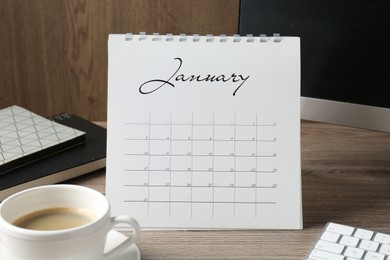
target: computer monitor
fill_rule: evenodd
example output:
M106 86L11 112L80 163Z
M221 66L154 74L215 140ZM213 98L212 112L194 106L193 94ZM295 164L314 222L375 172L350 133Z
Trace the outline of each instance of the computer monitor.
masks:
M323 0L240 0L240 18L239 31L241 35L251 34L255 35L279 33L283 36L299 36L301 40L301 118L311 120L338 124L382 131L390 132L390 42L388 41L390 24L390 1L374 0L345 0L341 1Z

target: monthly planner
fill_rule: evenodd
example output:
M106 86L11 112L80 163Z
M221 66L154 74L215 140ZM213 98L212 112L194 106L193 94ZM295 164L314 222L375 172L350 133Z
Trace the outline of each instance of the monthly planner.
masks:
M109 36L107 178L106 194L110 201L113 214L129 214L135 217L144 229L302 229L300 152L300 42L298 37L264 36L161 35L131 34L114 34Z

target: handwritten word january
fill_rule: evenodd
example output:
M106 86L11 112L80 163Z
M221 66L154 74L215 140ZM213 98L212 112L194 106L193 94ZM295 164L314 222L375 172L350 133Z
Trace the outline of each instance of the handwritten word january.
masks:
M183 62L181 58L175 58L179 63L179 65L175 72L166 80L164 79L155 79L144 82L139 88L139 92L142 94L150 94L160 89L165 86L175 87L175 84L172 82L231 82L239 84L232 94L235 96L237 92L242 86L249 78L251 76L245 76L238 74L234 73L229 76L227 75L212 75L208 74L203 76L201 75L188 75L180 74L179 72L182 66ZM157 85L154 83L158 83Z

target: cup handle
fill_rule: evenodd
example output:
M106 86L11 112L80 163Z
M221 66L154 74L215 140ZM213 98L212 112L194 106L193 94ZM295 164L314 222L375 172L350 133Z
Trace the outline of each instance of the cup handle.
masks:
M131 236L130 236L125 240L114 248L112 249L108 252L104 254L104 259L110 258L113 255L118 253L122 251L134 243L135 243L138 238L141 231L140 227L137 221L137 220L132 217L125 215L119 215L115 217L111 217L110 221L111 221L110 227L110 231L115 225L123 223L129 225L133 228L133 232Z

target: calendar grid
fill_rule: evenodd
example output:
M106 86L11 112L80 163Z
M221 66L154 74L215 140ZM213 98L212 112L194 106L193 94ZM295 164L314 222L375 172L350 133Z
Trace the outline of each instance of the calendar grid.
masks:
M233 186L234 192L233 210L233 217L235 220L236 216L236 191L236 185L235 185L237 180L236 163L236 158L237 157L233 156L234 164L233 163L234 171L234 188ZM234 132L233 143L234 145L233 154L236 155L236 114L234 114Z
M256 114L256 132L256 140L258 140L258 115ZM255 191L255 202L257 203L258 190L256 188ZM256 157L258 154L258 143L257 142L255 143L256 149L255 147ZM255 218L259 217L258 216L258 209L256 206L255 211ZM256 159L255 164L255 168L258 169L258 162ZM255 179L255 183L258 183L258 177L256 173Z
M169 157L169 183L172 183L172 157ZM170 186L169 189L169 216L170 218L172 213L171 209L172 199L171 201L172 191L172 186ZM171 138L172 137L172 114L170 114L169 123L170 121L170 127L169 132L170 136ZM169 145L169 153L172 154L172 138L171 139L170 137ZM149 121L150 123L150 120Z
M215 167L215 115L213 112L212 119L212 169L216 168ZM215 199L215 187L212 187L212 218L214 218L215 204L214 205ZM215 173L213 170L212 177L212 183L215 183Z
M148 153L148 166L147 170L148 178L148 183L150 183L150 170L151 160L150 153ZM149 208L150 210L150 202L148 199L147 206L147 214L148 218L150 214ZM151 126L149 123L148 127L148 136L150 136L151 132ZM149 137L148 144L148 149L150 152L151 145L151 141ZM148 190L148 197L150 197L150 189L149 185L147 186ZM151 115L149 112L149 122L151 121Z
M194 157L193 156L193 147L194 143L193 142L193 137L192 139L194 133L193 129L194 125L194 117L192 113L191 116L191 183L190 187L191 191L191 212L190 216L192 219L193 215L193 184L192 186L193 180L194 170L193 161Z
M215 217L216 205L232 205L231 217L236 218L237 210L237 205L254 205L253 217L258 219L261 205L274 205L278 202L269 195L266 199L262 198L262 190L276 190L278 185L275 183L261 184L260 174L274 175L279 173L277 167L259 168L263 165L262 160L277 159L277 152L273 150L260 152L262 145L274 145L278 142L276 136L261 137L263 128L277 127L277 123L264 124L258 122L258 115L254 114L254 121L246 124L237 122L237 114L232 114L233 120L229 123L216 123L214 113L210 123L194 123L194 114L190 115L188 122L183 123L173 122L172 112L169 115L169 119L163 123L154 122L150 112L145 122L125 122L130 129L146 127L147 131L144 135L128 135L123 139L136 147L144 147L142 143L147 143L146 150L136 149L124 153L125 160L138 160L142 162L142 158L147 158L147 164L142 167L136 167L132 164L122 170L128 174L131 183L124 183L124 187L142 190L147 189L147 194L142 198L136 196L124 199L124 203L146 203L146 217L150 216L151 207L164 203L168 205L168 216L172 218L174 205L189 204L190 218L192 218L194 205L211 205L211 218ZM217 136L216 128L232 132L230 138ZM238 152L238 147L254 147L251 153ZM189 137L175 136L175 133L181 135L180 130L189 128ZM167 136L153 136L153 134L168 128ZM245 136L238 136L238 129L250 132L255 134ZM177 195L178 189L185 193L188 189L188 196L178 199ZM167 197L156 198L157 191L162 192L167 189ZM197 134L208 131L212 134L208 137L196 137ZM203 152L195 151L195 147L202 147L209 146L209 151L203 150ZM198 163L203 160L211 160L208 167ZM253 179L250 184L239 184L249 177ZM188 147L187 151L175 151L175 147ZM144 174L148 175L145 181L136 181ZM224 146L232 146L231 150L215 149ZM209 193L209 197L200 199L202 192ZM227 168L220 161L231 162L231 166ZM227 184L217 183L225 178L230 179ZM188 176L188 180L177 183L184 176ZM167 172L168 176L167 181L162 181L163 177ZM161 178L161 183L152 183L157 178ZM160 148L154 151L158 146L167 146L166 150ZM245 164L243 160L251 163L250 167ZM166 166L156 166L160 163L163 165L166 160ZM184 166L184 161L188 161L188 166ZM195 183L203 181L208 183L202 184ZM224 194L231 199L225 199ZM194 132L196 127L199 132ZM245 196L241 194L253 194ZM218 159L219 165L215 164Z

